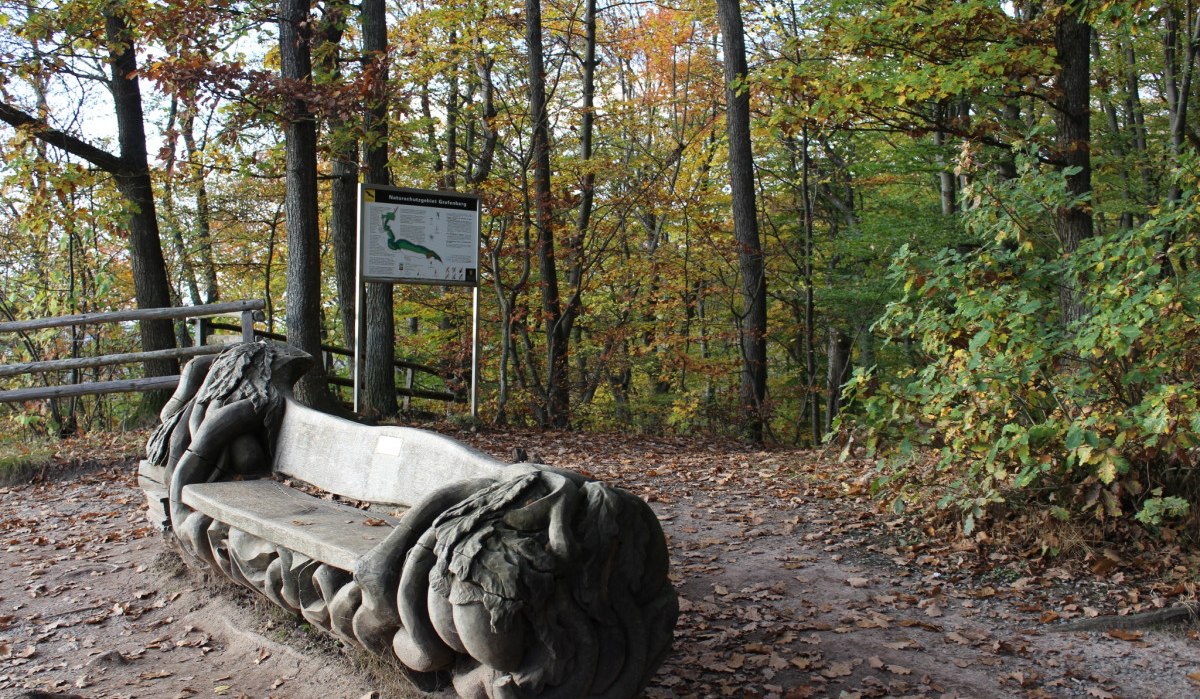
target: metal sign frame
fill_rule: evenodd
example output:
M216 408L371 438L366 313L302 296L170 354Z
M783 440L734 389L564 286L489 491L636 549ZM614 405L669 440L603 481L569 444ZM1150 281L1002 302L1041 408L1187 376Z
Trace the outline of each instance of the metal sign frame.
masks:
M355 336L353 366L353 410L358 413L360 404L362 356L365 324L362 306L366 282L472 287L472 361L470 408L472 418L478 417L479 330L478 313L481 200L477 195L360 183L357 212L355 300Z

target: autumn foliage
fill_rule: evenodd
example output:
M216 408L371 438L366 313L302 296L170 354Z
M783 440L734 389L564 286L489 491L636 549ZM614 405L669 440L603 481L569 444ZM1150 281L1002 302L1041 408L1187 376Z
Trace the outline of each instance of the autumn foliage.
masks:
M264 329L349 345L353 225L347 223L343 186L382 168L396 185L477 193L484 203L480 278L481 420L507 425L552 425L643 433L757 435L767 444L869 448L882 456L876 491L897 508L930 507L974 533L1021 507L1059 522L1134 520L1167 537L1194 510L1196 441L1194 298L1197 27L1194 8L1181 0L1083 2L742 2L747 75L727 83L715 5L710 3L476 2L389 4L385 52L367 51L360 5L336 1L292 4L313 67L309 74L281 76L280 14L273 2L0 2L0 113L10 125L0 131L0 313L17 319L128 307L140 295L128 222L138 211L116 177L62 144L92 145L124 164L109 88L119 80L140 85L155 210L172 304L261 296L269 306ZM382 315L395 324L372 348L437 370L416 378L415 389L464 391L470 375L471 296L437 286L405 286ZM754 200L766 281L766 330L756 329L757 299L738 261L752 251L734 235L726 95L749 97ZM316 127L315 265L316 286L289 275L288 234L286 132L299 121ZM119 428L134 417L130 402L112 397L3 408L10 432ZM5 363L135 349L135 328L28 334L0 348ZM765 343L766 391L747 409L739 397L750 339ZM138 69L113 78L111 57L129 46ZM409 412L459 415L460 407L414 399ZM108 368L46 381L114 378L138 369ZM118 10L127 33L108 34L102 18ZM349 363L335 357L329 372L345 380ZM177 344L193 342L194 328L176 327ZM318 302L287 311L301 291ZM532 88L544 80L544 95L535 109ZM9 378L11 388L43 379ZM544 70L528 72L536 53Z

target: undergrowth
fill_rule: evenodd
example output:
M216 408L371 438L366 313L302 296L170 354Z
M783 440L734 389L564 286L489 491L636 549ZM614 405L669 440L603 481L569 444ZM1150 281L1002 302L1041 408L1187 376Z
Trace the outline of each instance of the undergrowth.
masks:
M1195 505L1200 499L1200 410L1197 383L1200 378L1200 225L1199 166L1192 160L1176 174L1185 192L1182 200L1153 209L1139 227L1097 235L1066 254L1053 238L1053 213L1068 204L1062 173L1045 172L1030 155L1016 180L976 184L977 205L964 218L979 246L968 251L946 250L929 262L902 249L891 271L902 292L875 328L893 342L907 342L919 360L893 377L859 371L848 384L856 412L841 425L848 444L864 444L880 462L871 488L897 512L915 509L933 518L940 514L957 520L964 535L1017 522L1037 534L1045 548L1061 549L1073 538L1053 535L1083 527L1088 541L1126 534L1130 525L1164 541L1197 533ZM1063 288L1083 303L1080 319L1064 321Z

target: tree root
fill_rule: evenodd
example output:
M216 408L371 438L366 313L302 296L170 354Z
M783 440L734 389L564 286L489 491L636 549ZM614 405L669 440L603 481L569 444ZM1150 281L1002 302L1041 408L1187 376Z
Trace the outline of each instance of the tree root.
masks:
M1200 604L1194 601L1158 610L1134 614L1101 616L1055 626L1048 630L1055 632L1105 631L1112 629L1133 630L1172 625L1181 625L1197 622L1200 618Z

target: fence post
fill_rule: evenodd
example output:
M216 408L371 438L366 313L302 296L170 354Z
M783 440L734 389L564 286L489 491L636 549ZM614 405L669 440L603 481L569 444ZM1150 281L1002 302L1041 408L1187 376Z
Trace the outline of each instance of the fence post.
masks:
M209 337L212 333L212 328L208 327L211 322L208 318L196 318L196 346L208 345L209 341Z
M242 341L247 343L254 342L254 326L256 311L241 311L241 337Z
M411 391L413 387L414 379L414 371L411 367L406 369L405 388ZM405 411L409 410L411 397L409 395L405 395L402 400L402 409Z

